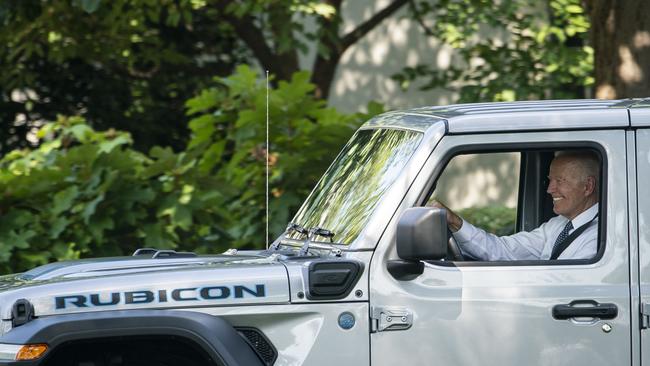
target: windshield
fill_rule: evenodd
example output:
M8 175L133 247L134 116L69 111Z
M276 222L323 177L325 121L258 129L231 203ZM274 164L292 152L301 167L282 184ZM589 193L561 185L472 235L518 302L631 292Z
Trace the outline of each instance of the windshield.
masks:
M378 203L380 198L394 181L415 150L422 137L422 133L413 131L390 129L368 129L357 131L318 183L292 221L304 227L321 227L334 232L333 242L347 244L354 240L365 225L370 215ZM289 236L296 238L300 235L294 234Z

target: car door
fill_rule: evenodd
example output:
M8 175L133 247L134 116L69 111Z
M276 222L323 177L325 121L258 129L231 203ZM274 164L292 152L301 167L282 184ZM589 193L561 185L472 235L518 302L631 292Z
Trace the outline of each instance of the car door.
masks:
M370 270L370 294L372 323L371 344L372 365L426 364L457 365L622 365L631 363L631 343L627 197L626 192L626 139L624 130L456 135L444 137L414 182L382 238L373 257ZM603 166L599 239L603 248L595 260L579 262L473 262L461 263L425 262L422 275L396 278L387 271L388 262L396 259L395 231L400 211L410 207L422 205L431 186L452 156L462 151L523 150L530 147L556 149L574 146L596 147L604 157ZM616 308L618 314L610 320L583 316L557 320L553 315L554 306L571 304L575 307L591 307L598 304Z
M631 204L630 210L634 213L638 209L638 226L631 230L631 235L638 235L639 285L638 291L640 291L640 312L642 315L640 321L641 364L645 366L650 366L650 233L647 226L650 225L650 195L647 194L647 189L645 185L650 181L650 128L646 127L636 130L636 163L638 187L635 191L638 195L637 205Z

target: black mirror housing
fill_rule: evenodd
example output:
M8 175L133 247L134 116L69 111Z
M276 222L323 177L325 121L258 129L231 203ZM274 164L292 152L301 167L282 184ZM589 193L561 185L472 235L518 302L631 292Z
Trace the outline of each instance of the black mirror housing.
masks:
M406 260L437 260L447 257L447 243L449 239L446 216L446 210L442 209L427 207L413 207L405 210L400 218L398 222L396 238L397 253L400 258Z

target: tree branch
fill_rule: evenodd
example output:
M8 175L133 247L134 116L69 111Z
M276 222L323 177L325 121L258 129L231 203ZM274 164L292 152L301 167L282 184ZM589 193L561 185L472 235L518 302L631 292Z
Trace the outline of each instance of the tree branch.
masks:
M419 14L417 6L413 0L409 0L409 6L412 12L412 16L424 31L426 35L433 37L435 37L436 36L432 29L426 25L421 15Z
M256 27L251 16L245 16L240 18L226 12L225 9L229 2L228 0L221 0L216 2L216 5L222 14L223 18L232 26L237 34L253 53L255 57L266 70L274 70L278 69L277 61L277 56L265 41L265 37L261 29Z
M340 51L341 53L364 36L371 30L377 26L383 20L391 15L408 2L410 0L395 0L390 4L353 30L349 33L342 37L341 47Z
M325 55L317 54L312 71L312 81L316 86L315 97L327 99L336 69L341 57L346 50L348 48L359 40L386 18L387 18L410 0L395 0L389 5L380 11L346 35L342 37L339 36L339 27L341 23L340 10L342 0L330 0L326 2L334 7L336 11L337 17L333 19L323 19L321 23L321 29L319 43L325 47L329 52Z

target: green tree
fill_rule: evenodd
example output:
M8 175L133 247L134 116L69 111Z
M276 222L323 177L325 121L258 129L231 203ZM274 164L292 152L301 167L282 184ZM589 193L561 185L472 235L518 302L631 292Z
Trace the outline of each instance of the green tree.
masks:
M265 153L266 85L262 78L246 66L241 66L233 76L213 80L208 88L187 102L187 113L193 116L189 126L192 132L190 143L182 151L174 152L170 147L153 147L148 155L134 149L131 134L112 129L96 132L82 117L63 118L43 126L37 133L43 142L38 147L12 151L0 160L0 252L0 272L16 272L55 260L128 254L140 246L217 253L231 247L263 248L265 241ZM309 83L309 74L302 71L270 91L269 106L271 141L270 161L271 165L270 237L279 234L343 143L368 115L341 115L313 96L314 85ZM380 106L369 105L371 113L381 112Z
M4 125L0 132L0 152L5 153L16 147L31 146L26 135L38 128L43 121L55 119L57 114L70 115L81 114L95 128L106 129L111 127L131 132L137 149L144 151L157 144L180 150L186 144L189 133L185 122L184 101L206 85L213 75L229 75L236 64L244 62L247 53L224 23L216 20L213 12L199 1L181 0L120 0L110 1L88 0L45 1L37 0L8 0L0 2L0 78L0 119Z
M584 88L593 85L593 49L585 43L590 24L579 0L547 0L542 2L527 0L506 0L497 2L485 0L441 0L434 3L428 1L412 2L410 8L412 14L429 36L434 37L451 46L456 52L457 61L444 71L427 64L420 64L394 76L406 88L414 85L424 90L442 88L459 92L461 102L492 101L506 101L528 99L555 99L584 97Z
M279 80L287 80L296 72L300 70L298 59L299 53L306 53L310 45L316 47L317 53L311 71L311 81L316 87L314 92L317 97L327 99L336 69L343 54L352 46L383 21L407 4L409 0L391 0L388 4L345 34L342 28L342 7L345 0L326 0L322 1L306 0L277 1L269 0L234 1L226 0L208 0L208 4L218 9L220 15L232 28L239 38L248 47L262 67L275 73ZM310 21L316 25L313 29L305 26Z
M248 67L241 66L233 77L217 78L215 86L205 90L198 96L188 101L188 113L194 117L189 123L193 133L188 149L188 153L198 157L197 168L205 174L214 174L220 183L219 189L226 197L223 202L224 216L223 230L228 240L240 246L255 240L260 243L264 242L265 220L265 171L266 167L265 134L266 102L265 85L261 83L257 74ZM278 81L278 87L269 95L270 143L269 162L271 169L270 240L280 233L342 146L362 122L383 110L378 104L370 103L366 114L343 115L326 106L322 99L315 98L313 92L316 86L309 82L309 73L302 71L294 74L289 81Z
M326 99L338 63L344 52L383 20L405 5L408 0L395 0L348 33L342 33L342 0L319 1L309 0L274 1L268 0L227 1L221 0L119 0L111 1L89 0L8 0L0 2L0 97L0 118L5 126L0 132L0 152L6 153L15 147L30 146L38 142L27 138L43 121L55 119L57 114L84 116L90 125L98 129L114 128L130 132L134 141L134 147L143 152L156 145L170 146L176 151L182 150L190 136L184 120L183 102L204 88L213 75L225 76L232 73L234 65L255 62L276 75L276 82L290 80L293 74L301 69L297 57L312 47L318 50L311 72L315 96ZM312 29L304 25L311 22L316 25Z

